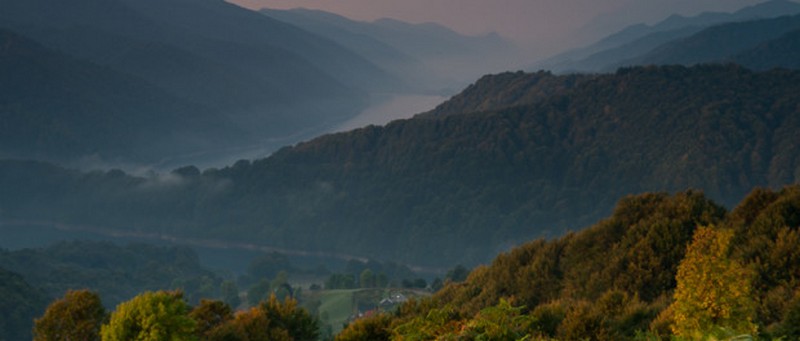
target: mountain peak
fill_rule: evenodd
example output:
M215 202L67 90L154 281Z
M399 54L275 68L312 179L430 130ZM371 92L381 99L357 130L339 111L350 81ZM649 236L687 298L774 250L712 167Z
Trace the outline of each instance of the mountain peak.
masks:
M736 14L747 13L755 13L766 12L772 14L776 13L779 14L784 13L783 11L791 10L795 10L800 8L800 4L794 1L788 0L768 0L768 1L745 7L733 13Z

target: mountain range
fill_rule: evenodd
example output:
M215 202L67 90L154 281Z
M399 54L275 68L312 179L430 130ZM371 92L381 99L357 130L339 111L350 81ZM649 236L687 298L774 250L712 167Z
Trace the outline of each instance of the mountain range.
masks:
M7 30L0 30L0 72L3 80L0 84L0 111L2 115L0 126L0 157L37 158L67 160L100 153L109 158L115 155L125 155L131 159L145 160L149 156L181 151L180 146L190 145L209 148L222 143L225 136L240 132L233 123L209 109L170 94L142 79L46 48L31 40Z
M341 43L309 30L218 0L185 1L79 0L59 4L43 0L13 0L0 2L0 16L5 42L37 47L28 52L39 54L22 68L0 75L0 84L15 89L5 94L3 115L6 141L0 147L3 157L37 158L60 162L84 158L145 163L266 143L275 148L309 138L361 112L370 102L372 94L428 91L437 86L413 84L399 75L428 74L426 66L410 63L401 71L355 45ZM439 26L427 27L386 20L373 25L406 42L405 49L422 47L413 43L463 48L481 39L464 37ZM22 55L6 46L5 69L15 68ZM406 51L388 50L384 57L404 61ZM437 83L443 87L462 86L449 80ZM52 88L56 83L60 93L33 91ZM15 117L30 111L29 118Z
M654 25L639 24L630 26L591 45L561 53L536 64L529 69L545 69L560 73L567 72L608 72L622 66L636 65L677 63L682 61L661 55L676 53L679 48L683 54L693 56L693 60L700 62L717 62L729 60L737 53L761 43L766 43L786 31L780 22L775 22L769 30L764 27L769 19L800 14L800 4L786 0L771 0L730 13L705 12L692 17L674 15ZM701 51L713 49L713 47L700 44L682 47L686 42L701 40L717 43L716 48L723 44L724 36L737 30L748 32L750 46L743 46L745 42L739 41L732 45L726 45L723 50L731 54L723 54L719 52L712 56ZM784 66L781 64L773 64L769 67ZM756 20L758 23L743 23ZM735 23L742 23L739 27Z
M274 141L295 143L359 112L375 94L445 91L501 63L515 48L498 36L467 37L435 24L410 24L388 19L362 23L324 12L304 10L251 12L219 0L12 0L0 3L0 232L28 226L58 228L60 235L78 232L226 249L271 250L297 256L362 262L372 260L399 262L433 274L459 263L471 267L494 260L491 266L479 266L464 283L451 285L422 305L409 304L387 321L396 325L441 311L468 330L468 320L491 308L530 313L539 336L579 339L602 335L608 339L634 338L645 330L669 333L662 317L676 288L676 272L695 231L731 230L735 246L729 255L755 272L753 291L759 329L780 335L797 325L798 206L800 177L800 23L800 4L774 0L729 14L708 13L689 18L674 16L653 26L635 25L586 48L571 51L542 63L555 71L507 72L485 75L433 110L403 120L318 137L281 148L268 157L203 170L190 164L164 173L135 174L118 169L86 171L63 165L95 160L144 163ZM0 251L0 338L28 338L30 318L39 314L47 299L77 285L97 283L117 302L143 288L183 287L194 301L222 287L220 276L201 267L197 256L186 247L118 246L107 243L67 242L39 250Z
M630 65L655 64L676 64L691 65L701 63L734 61L739 54L750 54L754 62L761 60L775 60L779 64L771 65L761 65L761 69L784 66L779 63L789 58L775 59L775 57L784 57L783 52L767 49L757 49L762 45L773 45L780 44L774 40L791 38L791 34L800 32L800 15L727 24L711 27L688 37L665 44L635 59L619 63ZM757 53L764 54L757 57L752 55ZM786 49L793 45L783 45ZM739 62L746 62L751 60L739 60ZM752 67L745 63L745 67Z
M6 161L0 167L1 219L51 221L102 230L195 239L221 240L232 243L265 245L321 254L389 260L430 267L479 263L522 240L558 235L587 225L610 212L618 198L632 193L699 189L723 205L733 205L754 187L797 183L800 161L795 131L800 127L799 72L784 70L754 72L738 66L703 65L689 68L680 66L624 68L613 74L556 76L548 73L505 73L485 77L433 111L411 119L325 136L281 150L266 159L240 162L222 169L183 168L162 176L135 177L120 171L81 173L42 163Z
M482 36L465 36L435 23L413 24L386 18L370 22L352 20L335 14L317 10L299 9L286 10L262 9L262 14L291 24L332 40L360 54L413 87L429 91L439 91L457 86L461 88L484 74L508 68L513 55L518 52L515 45L496 34L489 34Z

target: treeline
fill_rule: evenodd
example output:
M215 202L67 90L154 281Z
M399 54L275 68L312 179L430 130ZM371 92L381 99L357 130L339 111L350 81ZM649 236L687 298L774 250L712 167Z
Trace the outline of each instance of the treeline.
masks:
M688 339L712 338L723 339L744 335L756 338L794 340L800 336L800 185L776 191L756 189L729 213L699 192L689 191L673 195L647 194L626 197L619 202L612 216L585 230L556 239L532 241L499 256L489 265L474 269L465 282L451 284L429 299L407 304L396 314L378 316L355 322L339 335L338 340L393 339L448 339L455 336L470 339L521 339L598 340L669 339L676 336Z
M109 242L70 241L57 243L46 248L9 251L0 249L0 267L19 274L30 284L41 289L50 297L58 297L68 290L79 288L93 288L111 307L144 291L166 289L183 289L190 302L198 302L202 298L210 298L219 297L219 291L223 281L223 276L207 269L200 264L197 254L190 247L158 246L139 243L120 245Z
M798 182L800 113L800 72L784 70L755 72L733 65L703 65L689 68L680 66L626 68L612 74L555 76L547 73L508 73L486 77L432 113L417 118L326 136L284 149L265 159L239 162L223 169L182 168L171 173L138 178L118 171L81 173L44 164L10 161L0 162L0 202L4 219L41 219L106 229L274 246L333 256L390 260L407 264L441 268L460 263L470 266L490 260L491 256L533 238L562 235L566 230L584 227L611 212L617 199L632 193L697 188L724 205L732 206L756 186L780 186Z
M730 213L698 191L688 191L672 195L653 193L626 197L619 202L613 214L590 228L552 240L534 240L499 256L489 265L476 268L461 282L452 280L431 298L409 301L395 312L374 315L354 321L335 338L339 340L426 340L431 339L500 340L517 339L600 340L731 338L746 335L755 338L793 340L800 336L800 185L777 190L755 189ZM247 309L237 309L222 301L203 300L192 307L180 292L145 292L119 305L109 316L96 293L70 290L62 299L55 301L36 321L34 332L37 338L49 333L90 332L79 339L115 340L136 338L137 333L156 333L154 337L209 340L245 339L312 340L320 337L320 323L290 297L280 300L277 291ZM62 318L66 313L91 322L82 324ZM449 274L464 273L464 268L455 268Z
M139 244L119 245L109 242L72 241L57 243L45 248L10 251L0 249L0 322L0 340L30 340L34 317L41 315L48 302L70 290L89 288L110 307L146 291L170 289L181 289L189 303L197 304L203 298L221 298L229 302L236 302L240 294L235 282L207 269L200 265L198 257L192 249L185 247L173 247Z
M39 316L51 299L42 290L32 286L20 275L0 268L0 340L23 340L30 339L32 322L35 317Z
M0 249L0 313L3 317L0 323L0 340L15 340L30 339L33 319L41 314L48 302L70 290L83 289L90 290L109 309L142 293L163 290L180 290L182 300L191 305L199 305L204 298L218 300L235 311L256 307L274 295L280 301L293 297L301 307L309 308L315 317L319 313L313 309L321 303L303 290L374 288L429 288L428 282L406 266L391 262L352 260L331 270L325 264L298 264L298 260L277 252L265 253L250 259L241 258L240 262L249 262L243 273L235 273L226 269L212 270L205 267L194 250L184 246L162 246L139 243L122 244L100 241L71 241L56 243L47 247L9 251ZM466 270L461 267L454 269L456 276L465 276ZM432 282L432 290L441 288L442 280Z
M193 307L188 305L179 291L145 292L117 306L115 310L108 315L98 295L90 291L68 291L64 297L50 304L43 316L37 319L33 330L34 340L120 340L257 340L316 341L319 335L318 321L304 310L297 307L297 302L291 299L280 302L273 296L248 310L235 312L231 307L222 301L204 300L198 305Z

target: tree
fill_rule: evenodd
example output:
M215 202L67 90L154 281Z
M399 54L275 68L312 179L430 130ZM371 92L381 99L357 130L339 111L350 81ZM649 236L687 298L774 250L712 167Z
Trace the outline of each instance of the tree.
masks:
M439 309L431 309L425 314L418 315L408 321L393 328L393 339L400 340L453 340L457 338L459 333L466 328L465 322L453 307L448 305Z
M248 267L247 272L251 279L255 281L264 278L273 278L278 275L282 271L292 271L293 266L285 255L275 252L266 254L254 259Z
M386 274L382 272L378 273L375 279L375 281L376 287L381 288L385 288L388 286L389 282L388 278Z
M319 334L319 322L314 318L305 310L298 307L298 302L294 299L290 297L286 298L283 303L279 302L275 295L271 295L269 300L260 304L260 309L264 311L270 322L270 326L286 329L294 341L312 341L316 340Z
M800 294L798 294L789 304L788 308L780 324L777 329L777 336L787 340L796 340L800 339Z
M483 309L478 315L466 324L466 328L461 333L461 337L465 336L471 340L525 340L531 338L531 332L535 319L528 315L522 313L524 307L513 307L506 299L502 299L496 306Z
M356 287L355 282L355 276L351 274L340 274L336 273L329 276L325 283L325 288L329 290L338 289L353 289Z
M431 284L431 291L435 293L436 292L440 290L444 287L444 285L443 281L439 278L438 277L434 279Z
M41 318L35 320L34 333L34 340L84 340L89 341L100 340L100 329L106 318L106 312L98 295L87 290L79 290L75 291L69 290L64 297L52 303Z
M126 302L121 303L111 315L109 323L102 326L101 333L102 341L114 341L135 340L150 341L173 340L195 340L196 322L188 316L189 309L180 291L161 291L157 292L145 292Z
M364 269L361 273L359 279L360 287L363 288L372 288L376 286L376 278L372 270L368 269Z
M234 319L210 331L206 340L237 340L260 341L292 341L291 337L285 329L277 329L269 327L270 322L262 309L258 307L253 307L246 311L237 313Z
M461 265L457 265L456 267L448 271L445 277L446 281L448 280L452 282L462 282L466 280L469 274L469 270L465 268L465 267Z
M254 285L248 290L247 295L247 302L249 306L253 307L259 304L263 300L267 298L270 292L271 288L271 284L267 279L262 279L260 282Z
M237 314L233 319L215 328L208 333L207 340L238 340L261 341L315 341L319 335L318 322L306 311L297 307L297 303L294 299L288 298L282 304L278 301L275 295L271 295L269 299L258 306Z
M390 329L392 320L391 316L386 314L378 314L373 316L359 319L351 323L340 333L335 337L335 341L359 341L382 340L390 340L392 335Z
M751 290L752 273L735 260L729 257L731 241L734 235L732 230L718 230L712 227L704 227L696 229L692 243L687 247L686 255L678 267L677 285L672 306L674 322L671 328L675 335L689 338L718 333L752 334L756 333L756 325L751 321L755 313L754 304L750 296Z
M207 339L210 333L216 328L233 319L234 317L231 307L224 302L220 301L209 300L203 299L198 306L193 309L189 314L190 319L191 318L197 323L196 330L197 335L203 339Z
M220 289L223 301L230 306L234 308L239 306L241 303L241 299L239 295L239 290L235 282L230 280L222 282Z

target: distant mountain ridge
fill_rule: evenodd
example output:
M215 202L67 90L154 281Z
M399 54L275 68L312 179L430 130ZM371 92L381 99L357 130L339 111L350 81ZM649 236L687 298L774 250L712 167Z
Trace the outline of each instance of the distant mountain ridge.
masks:
M485 77L432 112L411 119L326 136L280 150L269 158L203 171L190 166L160 177L140 178L117 171L84 174L37 163L5 162L0 167L2 219L29 219L34 214L39 219L176 236L237 241L305 250L338 253L431 267L480 263L521 240L557 235L586 225L609 213L617 199L630 193L699 189L721 204L732 205L756 186L779 186L800 182L800 145L795 133L800 127L800 71L753 72L735 65L704 65L689 68L678 66L624 68L613 74L556 76L548 73L505 73Z
M742 65L746 65L757 70L765 70L778 65L794 69L800 69L800 30L794 30L781 36L776 39L764 42L748 50L740 52L732 57L731 60Z
M299 134L308 137L321 128L352 117L365 107L369 93L394 91L403 87L403 83L361 56L336 43L298 28L219 0L79 0L64 2L41 0L9 0L0 3L0 21L5 28L34 41L52 51L111 70L126 77L139 79L167 95L197 107L197 120L203 120L203 112L210 112L218 120L233 123L239 132L214 131L215 124L207 127L198 134L223 135L228 143L220 148ZM149 155L150 160L158 160L166 155ZM128 111L132 118L145 112ZM183 129L175 125L167 126L165 121L165 129ZM191 116L182 124L192 126ZM101 149L105 141L94 141ZM148 97L140 97L140 102L148 102ZM194 151L208 149L189 146ZM147 126L155 130L162 127Z
M490 34L482 36L467 36L435 23L413 24L386 18L368 22L352 20L332 13L317 10L299 9L287 10L261 9L262 14L297 26L330 39L360 53L404 80L414 88L419 88L435 91L455 83L470 81L483 74L494 71L499 67L507 67L506 60L517 50L514 45L496 34Z
M756 20L796 14L800 13L800 4L790 0L770 0L762 3L746 7L732 13L707 12L691 17L673 15L652 26L644 24L632 25L589 46L568 51L547 59L534 65L530 69L544 69L556 72L603 72L612 71L624 61L633 59L651 51L661 45L677 39L688 37L709 27L721 24Z
M210 147L224 143L223 135L239 133L231 122L214 112L174 96L141 79L48 49L27 38L7 30L0 29L0 116L0 157L37 158L63 160L95 155L110 159L118 155L126 155L129 160L145 160L152 156L185 151L185 145Z
M800 30L800 15L775 18L720 25L708 28L689 37L683 39L679 39L663 45L638 58L622 62L617 65L672 64L692 65L700 63L733 61L737 55L748 51L752 54L757 46L767 44L794 31ZM760 68L776 67L783 66L780 64L767 66L765 65ZM771 50L761 50L761 54L766 54ZM760 58L771 58L768 54ZM792 46L787 44L786 48Z

